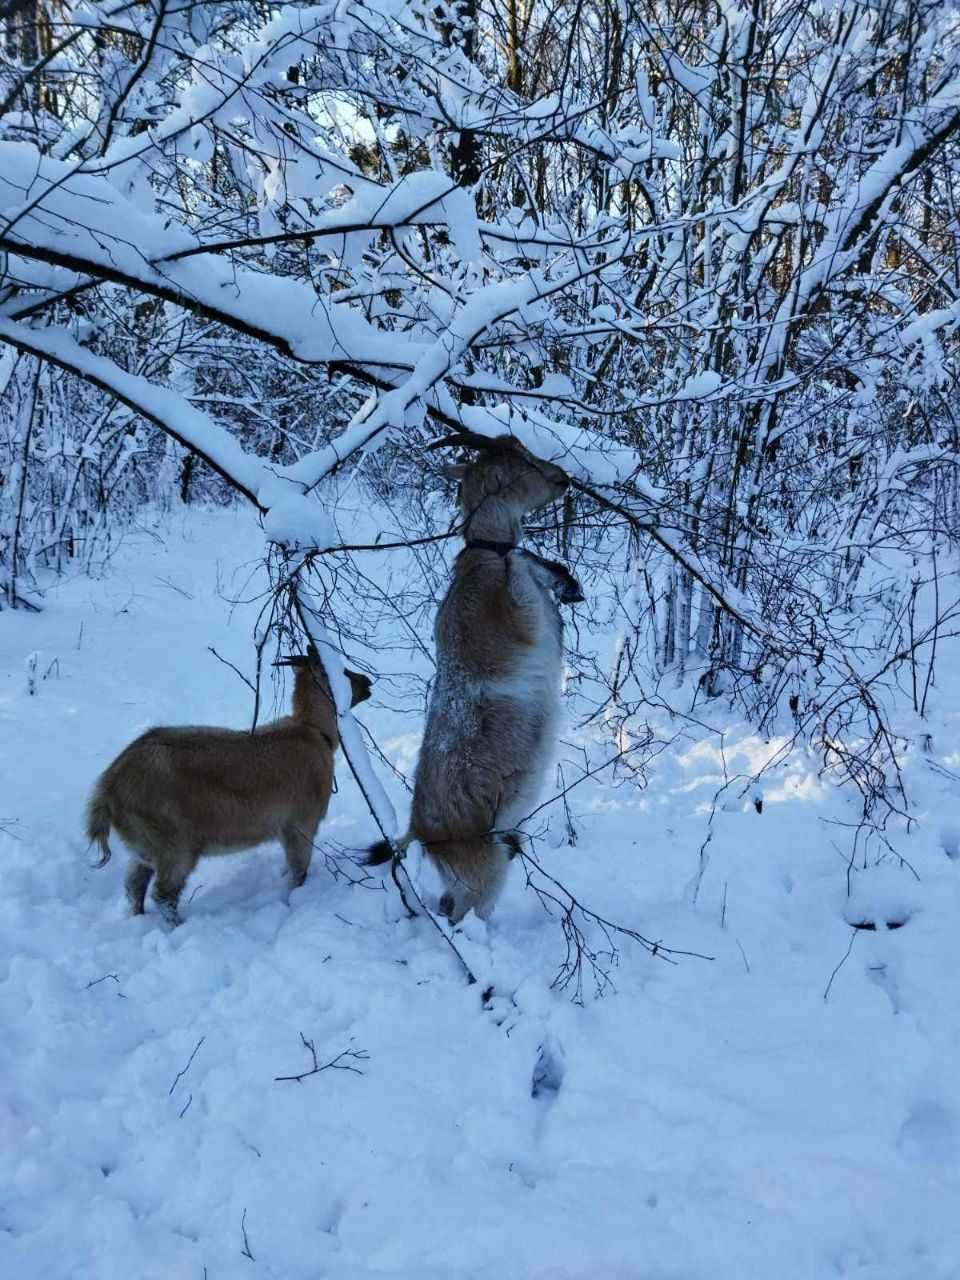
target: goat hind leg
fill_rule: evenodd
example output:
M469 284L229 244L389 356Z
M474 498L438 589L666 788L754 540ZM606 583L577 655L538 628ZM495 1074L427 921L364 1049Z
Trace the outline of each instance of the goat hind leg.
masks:
M154 868L150 865L135 857L131 857L125 876L125 891L132 915L144 915L145 899L146 893L154 874Z
M439 912L450 920L451 924L458 924L471 908L480 919L488 919L503 889L511 858L511 848L498 838L481 838L456 843L449 842L443 856L432 855L446 887L438 903Z
M291 886L295 888L302 886L305 880L311 863L314 846L314 836L319 822L313 822L287 826L284 830L282 836Z
M179 912L179 899L186 882L197 861L196 855L163 862L157 869L153 890L153 897L166 923L174 928L183 922Z
M516 852L507 841L496 839L490 842L488 855L481 868L474 890L474 900L471 904L477 916L484 921L488 919L503 890L511 861Z

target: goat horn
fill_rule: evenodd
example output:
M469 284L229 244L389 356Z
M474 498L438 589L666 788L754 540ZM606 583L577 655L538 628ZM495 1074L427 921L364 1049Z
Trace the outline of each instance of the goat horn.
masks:
M480 435L463 427L463 431L455 431L450 435L445 435L438 440L433 440L425 447L429 449L443 449L459 447L465 449L487 449L502 448L504 444L508 443L522 449L524 447L516 437L504 431L504 435Z
M433 451L442 448L448 447L467 446L472 442L465 436L455 435L451 435L432 441L426 445L426 451Z

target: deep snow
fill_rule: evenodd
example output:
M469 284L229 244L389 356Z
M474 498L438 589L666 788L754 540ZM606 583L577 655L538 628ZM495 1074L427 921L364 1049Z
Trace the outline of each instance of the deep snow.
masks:
M254 594L261 535L245 513L196 511L131 534L101 579L64 582L39 616L6 612L0 620L0 1269L23 1280L210 1277L588 1280L746 1280L751 1277L955 1280L960 1274L960 1004L957 1000L960 798L960 745L944 658L930 755L907 763L921 822L890 836L920 877L890 858L847 875L855 801L828 789L802 754L764 781L762 814L733 786L718 810L702 877L700 851L721 772L750 774L773 748L731 722L724 737L692 734L655 760L646 791L588 781L569 796L581 839L563 844L563 814L551 811L537 857L591 906L655 939L715 957L670 963L624 945L611 995L579 1005L549 988L564 950L560 931L516 873L490 926L471 920L456 940L480 980L470 987L432 924L406 919L389 880L365 886L332 879L319 855L306 885L287 898L278 848L202 863L187 889L184 926L167 933L155 912L133 921L122 911L122 855L97 872L81 833L83 800L97 773L130 738L152 723L248 723L250 692L207 646L249 673L255 604L231 606L230 597ZM421 723L394 710L385 683L358 712L398 767L411 772ZM344 769L322 836L356 848L378 835ZM357 1072L328 1070L298 1083L273 1079L310 1068L302 1032L324 1062L349 1049ZM37 692L30 696L25 661L36 651ZM428 870L412 865L427 899L436 891ZM404 790L380 771L404 820ZM876 932L850 930L856 919L879 920Z

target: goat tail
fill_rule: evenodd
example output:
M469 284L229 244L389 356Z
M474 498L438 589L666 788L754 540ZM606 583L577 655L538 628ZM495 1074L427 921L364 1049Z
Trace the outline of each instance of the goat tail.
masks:
M391 860L394 855L394 848L389 840L383 839L368 847L364 865L371 866L381 865Z
M368 847L366 851L367 855L364 861L365 866L379 866L391 861L395 856L402 858L414 837L410 832L401 837L393 840L383 839Z
M109 792L109 785L105 777L101 777L98 781L88 803L86 818L86 833L90 843L96 843L100 850L100 858L94 865L101 869L110 860L112 853L108 841L108 837L113 823Z

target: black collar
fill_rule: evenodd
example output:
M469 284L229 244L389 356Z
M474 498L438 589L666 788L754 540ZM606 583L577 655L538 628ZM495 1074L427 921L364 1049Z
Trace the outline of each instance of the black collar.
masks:
M550 560L510 543L493 541L482 539L466 539L465 550L479 549L491 551L505 558L510 552L517 551L520 555L532 560L554 574L556 581L554 585L559 603L572 604L582 602L585 598L579 583L562 562Z
M465 545L466 550L480 549L493 552L504 557L512 551L517 549L516 544L505 542L492 541L483 539L467 539Z

